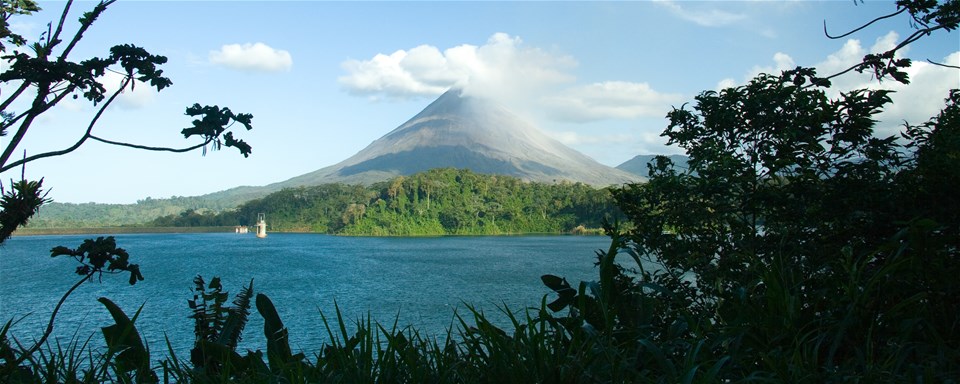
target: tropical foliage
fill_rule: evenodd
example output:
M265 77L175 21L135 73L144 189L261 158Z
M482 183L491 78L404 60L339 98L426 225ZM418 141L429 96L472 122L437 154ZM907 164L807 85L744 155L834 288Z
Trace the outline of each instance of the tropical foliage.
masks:
M131 319L102 299L117 323L104 329L109 354L95 354L82 343L26 354L3 338L4 354L23 363L2 365L8 381L41 381L69 377L89 382L103 380L202 382L651 382L950 382L960 375L958 254L960 227L955 208L959 203L948 182L959 177L949 158L959 152L960 90L951 93L942 112L925 124L906 126L904 144L871 136L872 117L887 101L882 93L852 92L834 101L822 97L822 88L796 86L796 72L760 77L742 87L700 95L691 110L674 110L667 136L691 140L689 170L679 173L664 157L651 166L650 183L621 188L613 193L634 227L627 230L608 224L611 247L597 253L598 279L573 285L559 276L544 275L541 280L553 293L524 313L507 312L508 327L493 324L482 312L471 309L443 335L421 335L416 329L385 325L366 318L344 320L338 307L317 331L327 333L327 344L310 356L290 350L288 332L268 296L256 293L256 307L265 324L263 349L241 353L235 349L253 297L252 281L229 307L219 278L208 284L198 277L189 306L197 337L189 362L168 348L166 357L145 370L151 351L142 344ZM775 97L810 99L817 110L780 129L760 130L745 120L760 121L770 103L750 104L751 97ZM699 129L719 109L727 119L745 119L738 130ZM725 95L739 108L710 109ZM114 332L120 328L129 330L122 339ZM759 138L754 143L737 135ZM86 363L75 362L86 352Z
M41 9L33 0L2 2L0 6L0 52L7 66L0 76L0 82L8 89L0 103L0 136L7 137L0 156L0 174L20 169L20 181L10 181L9 191L0 182L0 193L3 197L0 216L0 243L18 227L24 226L49 200L41 182L25 180L23 171L30 162L70 154L89 141L147 151L183 152L234 147L246 158L253 149L244 140L236 138L231 128L235 125L252 130L252 114L235 113L228 108L195 104L185 109L185 114L193 118L191 125L179 131L186 139L199 139L199 143L181 148L158 147L117 141L99 136L94 130L102 116L120 95L138 83L161 91L171 86L173 82L165 76L161 67L167 61L167 57L151 54L143 48L130 44L114 45L104 57L93 57L77 61L71 56L85 34L115 0L100 1L80 17L77 29L72 34L66 23L74 2L66 1L59 23L52 24L35 42L10 31L10 18L17 15L29 15ZM44 114L56 108L67 98L82 99L92 104L96 112L90 119L77 127L76 141L65 148L27 155L21 144L27 138L47 128L37 123ZM122 78L116 90L104 84L109 73L119 74ZM25 154L18 160L14 154L23 149Z
M182 148L155 147L111 140L94 134L99 120L121 93L134 87L137 82L160 91L173 84L160 67L168 59L131 44L114 45L104 57L93 57L78 61L71 56L87 31L115 0L100 1L81 15L77 29L71 32L66 23L74 2L66 1L59 22L47 24L47 29L35 42L10 31L10 18L17 15L29 15L41 9L36 2L30 0L0 1L0 58L7 63L0 79L5 91L0 104L0 136L6 136L0 155L0 174L20 170L19 181L10 180L7 188L0 179L0 245L18 228L26 225L50 199L43 187L43 179L35 181L25 179L25 168L30 162L69 154L90 141L142 150L178 152L234 147L245 157L251 153L251 146L234 136L230 126L237 124L251 130L252 115L232 112L229 108L196 105L186 108L186 115L194 118L190 127L179 132L186 138L198 138L200 143ZM128 253L117 245L112 237L84 240L77 248L58 246L51 250L50 257L67 256L81 264L74 271L82 278L65 292L55 307L41 338L28 347L6 336L12 321L0 329L0 376L8 381L36 381L41 371L27 372L20 364L63 364L62 354L40 352L53 330L58 312L68 297L84 283L111 273L129 273L130 286L143 279L138 265L130 262ZM89 120L78 126L74 143L62 149L30 154L21 146L25 139L48 127L35 123L69 97L88 101L96 111ZM134 322L107 299L100 299L118 322L117 327L103 328L109 349L104 359L111 361L123 371L134 370L138 381L155 376L149 365L149 358L130 347L134 341L126 325ZM109 72L121 75L117 89L108 89L106 77ZM69 369L78 369L75 355L69 355ZM14 154L23 149L23 156L18 160ZM75 380L55 377L49 381Z
M743 86L701 93L690 106L670 111L664 137L688 151L688 168L678 170L668 158L660 158L649 168L649 183L614 189L613 196L631 226L606 225L611 247L597 252L598 280L574 285L559 276L544 275L541 280L552 292L538 306L520 314L507 311L509 327L494 326L479 310L460 317L444 336L429 336L362 318L350 324L335 307L335 322L323 316L328 343L310 357L290 350L288 332L268 296L257 293L254 305L264 320L265 347L242 355L234 349L253 296L252 282L229 307L218 278L207 284L198 277L188 309L198 337L189 364L168 348L169 356L155 364L132 319L106 298L100 300L116 323L103 328L107 351L89 351L84 342L27 349L8 334L10 323L0 329L0 378L7 382L249 382L627 382L650 383L776 382L955 383L960 375L960 199L954 190L960 179L960 89L950 92L940 113L921 125L906 125L901 137L875 137L876 115L891 104L888 91L855 90L827 98L831 80L806 67L775 74L762 74ZM477 226L499 226L508 209L485 210L483 186L493 190L498 183L461 171L435 170L440 181L398 179L371 191L361 187L327 186L325 200L339 200L341 210L323 213L339 219L340 229L386 227L371 218L419 207L443 224L442 212ZM900 1L896 14L908 12L919 31L886 54L870 55L852 69L906 83L909 60L896 58L895 51L936 30L955 30L960 20L960 2ZM77 257L80 275L130 265L109 238L71 249L56 247L51 254ZM306 204L314 198L304 190L283 191ZM445 201L454 192L480 198ZM272 210L279 218L297 211Z
M628 232L629 249L658 267L642 271L632 286L653 316L640 338L658 344L699 345L696 357L705 366L723 362L725 378L765 378L795 382L820 382L853 379L871 382L922 378L934 382L960 375L960 335L958 331L960 258L955 247L960 241L956 195L943 188L940 180L957 180L957 168L930 170L923 164L942 164L959 149L957 140L960 92L951 92L944 111L925 125L907 128L910 152L893 138L873 138L874 117L889 100L883 91L854 91L830 101L819 87L804 87L803 77L815 74L801 69L778 76L760 76L746 86L701 94L692 110L673 110L665 135L690 153L689 170L679 173L665 157L652 166L649 184L629 186L614 193L620 206L636 227Z
M159 218L151 223L156 226L225 226L254 224L258 213L267 214L271 231L303 231L355 235L434 235L457 234L554 233L569 232L577 228L599 228L604 218L616 219L619 214L607 189L597 189L581 183L548 183L528 182L509 176L482 175L461 169L435 169L426 172L400 177L370 186L334 184L286 189L244 204L232 211L205 214L192 210Z

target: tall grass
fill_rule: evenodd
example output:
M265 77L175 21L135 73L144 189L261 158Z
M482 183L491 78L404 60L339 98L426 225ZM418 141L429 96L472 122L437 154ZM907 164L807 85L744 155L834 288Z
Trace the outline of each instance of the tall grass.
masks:
M692 283L682 277L650 279L652 271L628 270L614 258L625 255L644 265L623 239L614 236L610 249L597 252L599 280L573 286L560 277L543 276L544 284L556 294L545 295L539 305L516 312L502 305L496 309L507 318L505 326L477 307L467 305L464 313L453 313L450 326L440 335L426 335L414 327L400 327L399 316L384 324L368 316L348 320L335 302L332 313L319 312L321 321L313 332L326 334L328 341L317 350L298 354L289 347L287 330L267 295L256 294L255 307L264 320L265 345L254 351L236 351L234 317L245 317L253 295L252 281L229 307L217 278L208 287L198 278L190 319L210 326L198 329L198 338L190 356L178 355L168 339L161 359L150 359L151 347L142 342L135 324L139 311L131 318L105 298L100 300L116 321L105 325L102 332L108 344L105 350L91 348L90 339L74 338L65 345L47 343L35 353L22 356L29 349L7 335L11 322L0 330L0 383L176 382L181 383L544 383L770 383L876 382L955 383L960 375L960 354L955 341L944 336L960 325L960 316L931 307L929 296L953 293L932 291L907 294L899 290L902 275L920 266L897 259L879 267L849 253L835 259L833 269L845 271L836 286L820 288L811 296L803 271L773 265L756 277L764 283L725 298L708 322L684 294L683 287ZM895 298L895 305L878 305Z
M219 383L226 382L251 383L274 382L344 382L349 383L394 382L436 383L549 382L562 383L608 381L618 378L607 369L619 361L617 354L598 357L592 353L606 349L599 344L592 347L572 342L568 334L545 306L518 313L500 307L511 324L506 329L496 326L483 311L470 307L465 315L455 313L450 326L441 335L427 335L412 327L399 327L398 318L385 325L366 316L352 321L345 318L337 305L331 317L321 312L322 325L318 331L326 333L330 341L310 356L295 354L280 356L268 346L266 350L250 351L238 360L225 358L220 370L205 370L190 362L190 357L177 354L168 339L165 356L152 368L156 376L135 374L120 357L123 352L138 348L128 346L103 350L90 349L90 339L74 339L66 345L48 344L17 367L4 365L0 374L0 381L11 383L50 382L67 383L122 382L152 382L155 378L161 382ZM23 350L14 341L7 351Z

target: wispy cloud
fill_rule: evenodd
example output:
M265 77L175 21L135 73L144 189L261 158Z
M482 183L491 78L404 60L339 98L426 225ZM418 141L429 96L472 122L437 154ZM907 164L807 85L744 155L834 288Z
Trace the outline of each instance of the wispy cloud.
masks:
M630 142L636 140L635 136L628 134L601 134L585 135L577 132L569 131L564 131L560 132L551 132L548 134L565 145L576 146L586 144L600 144L617 143Z
M659 92L653 89L646 83L641 83L618 81L608 81L564 90L555 96L548 96L543 98L544 104L555 118L566 121L584 122L615 118L626 119L641 117L663 117L670 109L671 105L683 101L682 95Z
M256 72L276 72L289 71L293 64L292 55L287 51L273 48L263 43L232 44L223 45L219 50L210 51L208 57L209 62L215 65L219 65L234 69Z
M695 7L688 7L689 3L682 5L680 3L672 1L656 1L655 3L667 9L676 16L684 20L706 27L716 27L725 26L740 22L748 17L744 14L731 12L714 8L703 8L703 4L713 4L709 3L700 3Z

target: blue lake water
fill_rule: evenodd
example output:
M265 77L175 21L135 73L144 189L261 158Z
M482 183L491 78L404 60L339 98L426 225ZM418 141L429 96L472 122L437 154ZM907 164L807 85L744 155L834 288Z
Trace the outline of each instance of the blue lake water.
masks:
M70 297L57 318L55 335L63 344L76 336L84 339L93 333L92 344L102 345L99 328L112 323L106 309L95 300L107 296L132 316L142 304L143 310L136 324L154 353L166 353L165 335L171 340L178 356L187 357L193 342L193 324L186 301L193 298L193 278L200 273L207 281L218 275L231 298L253 278L255 291L270 296L289 331L291 346L312 355L327 338L320 313L333 318L335 301L350 324L366 314L389 328L398 316L400 327L408 325L438 337L454 322L454 310L466 315L466 303L507 324L497 308L505 305L514 310L538 306L543 297L551 293L540 281L540 276L547 273L566 277L575 286L580 280L596 280L595 251L609 247L609 239L598 236L437 237L393 238L343 237L313 234L271 234L263 240L252 235L224 234L136 234L116 235L118 246L130 252L132 262L139 264L146 279L130 287L127 275L104 275L101 281L87 282ZM78 263L67 257L50 258L50 249L58 245L76 248L88 235L13 237L0 247L0 321L17 320L11 333L24 343L40 336L59 297L81 277L73 273ZM240 349L265 348L261 318L254 307Z

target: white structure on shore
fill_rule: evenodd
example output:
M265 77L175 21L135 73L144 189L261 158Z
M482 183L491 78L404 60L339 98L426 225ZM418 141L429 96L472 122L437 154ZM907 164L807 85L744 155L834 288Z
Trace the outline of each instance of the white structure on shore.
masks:
M259 213L257 222L256 227L256 236L259 238L264 238L267 236L266 229L265 215L263 213Z

